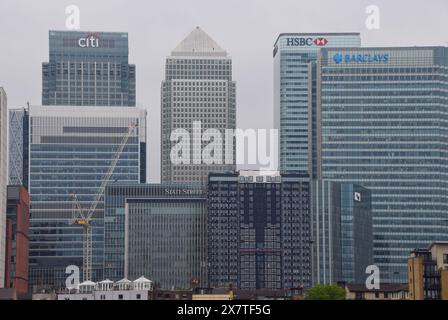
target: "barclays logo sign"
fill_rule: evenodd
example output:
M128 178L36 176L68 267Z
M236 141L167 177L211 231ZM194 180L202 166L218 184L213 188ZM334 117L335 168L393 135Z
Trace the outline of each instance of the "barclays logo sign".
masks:
M343 62L346 63L350 63L354 62L359 63L363 63L384 62L388 62L389 60L389 55L388 53L380 54L346 54L344 55L340 53L337 53L333 55L333 61L337 64L339 64Z

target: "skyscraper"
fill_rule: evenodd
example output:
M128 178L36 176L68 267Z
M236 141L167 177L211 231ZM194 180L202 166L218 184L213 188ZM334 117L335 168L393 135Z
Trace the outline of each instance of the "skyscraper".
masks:
M175 48L166 60L165 79L162 83L161 94L161 176L162 182L205 182L209 171L226 171L235 169L235 145L229 146L227 150L233 157L233 161L226 161L225 150L219 158L220 163L208 164L201 159L202 149L208 143L199 137L194 136L194 122L200 122L201 130L200 134L209 129L217 129L224 138L225 129L236 129L236 86L232 78L232 61L225 50L220 47L214 40L201 29L197 27ZM172 148L176 145L178 141L170 141L171 133L176 130L187 130L192 139L186 143L190 146L188 160L182 163L174 164L170 157ZM192 147L195 142L200 148Z
M7 98L5 90L0 86L0 288L4 288L5 274L5 260L6 214L7 190L7 183L8 179L7 174L7 120L8 113L7 110Z
M29 188L31 212L30 235L30 285L52 285L58 287L65 286L65 268L70 265L77 265L82 271L83 243L83 227L71 224L73 203L72 194L76 194L83 209L89 209L105 175L111 166L124 137L129 132L131 124L135 126L121 154L109 181L141 182L140 174L143 163L140 158L142 145L146 140L146 111L135 108L122 107L30 106L30 184ZM102 200L94 212L92 224L92 280L102 279L104 242L104 204Z
M29 114L28 109L24 108L18 109L10 109L9 112L9 185L22 185L26 188L28 188L28 176L29 156L28 152L29 146Z
M372 201L374 237L374 262L380 269L381 282L407 282L407 260L409 253L416 248L428 247L432 242L448 241L448 178L447 174L448 158L448 107L447 93L448 85L448 47L379 47L374 48L334 48L322 49L318 69L318 82L319 94L318 111L322 120L317 132L321 132L318 175L323 178L339 182L360 184L372 191Z
M225 287L231 286L241 289L290 289L309 288L312 282L311 263L311 220L309 206L310 181L307 175L294 173L240 171L233 173L210 173L208 184L208 234L209 280L211 287Z
M345 184L324 180L312 180L310 202L313 236L313 282L321 284L332 284L340 282L363 284L367 276L365 272L367 267L373 263L373 246L372 223L371 196L370 190L354 184Z
M320 120L316 111L316 62L319 49L326 47L359 47L361 42L359 33L282 33L278 37L274 45L274 127L279 130L279 170L284 171L297 171L308 172L312 178L316 178L317 136L317 122Z
M93 106L136 106L135 82L136 73L135 66L128 63L128 33L106 32L56 31L49 31L49 62L42 64L42 105Z

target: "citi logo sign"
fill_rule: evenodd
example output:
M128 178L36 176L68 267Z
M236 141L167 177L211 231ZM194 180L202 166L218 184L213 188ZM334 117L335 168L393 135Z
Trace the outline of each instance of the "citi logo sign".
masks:
M286 38L286 42L287 46L314 46L312 45L319 46L325 46L328 42L329 41L325 38L314 38L310 37L306 38L302 37L298 37L294 38Z
M84 47L82 48L89 47L95 48L99 47L99 38L97 34L95 33L88 33L84 38L80 38L78 41L79 48L80 47Z

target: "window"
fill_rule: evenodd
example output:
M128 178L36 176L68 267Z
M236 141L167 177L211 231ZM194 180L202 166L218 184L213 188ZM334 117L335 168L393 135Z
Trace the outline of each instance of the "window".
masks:
M443 254L443 262L444 264L448 264L448 254Z
M141 298L141 294L137 294L136 297L137 300L140 300Z
M375 292L375 298L377 298L378 300L379 296L379 292Z
M119 300L123 300L123 295L121 294L119 294L118 297Z

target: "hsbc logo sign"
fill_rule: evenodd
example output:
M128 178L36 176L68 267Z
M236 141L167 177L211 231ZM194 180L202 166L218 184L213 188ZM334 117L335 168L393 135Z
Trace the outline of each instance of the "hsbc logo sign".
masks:
M321 37L317 38L307 37L296 37L292 38L286 38L286 42L287 46L325 46L328 42L329 41L325 38Z

